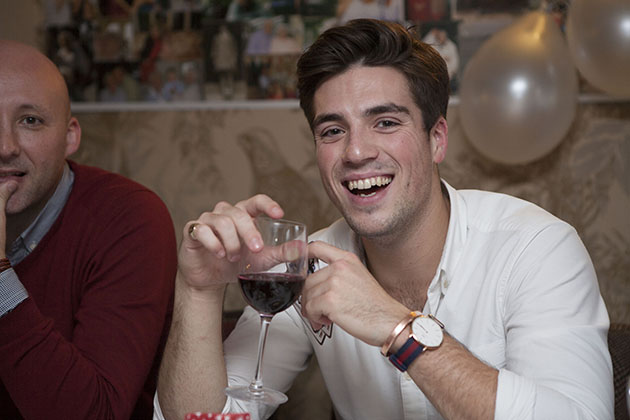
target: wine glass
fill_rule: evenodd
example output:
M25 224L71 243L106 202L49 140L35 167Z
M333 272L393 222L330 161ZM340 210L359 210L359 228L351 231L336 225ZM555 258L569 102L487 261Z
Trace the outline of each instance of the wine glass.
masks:
M284 393L264 387L262 377L262 362L269 325L274 315L290 307L297 299L301 293L307 273L307 257L306 226L301 223L259 216L255 220L255 224L263 239L263 249L256 253L247 251L242 260L242 265L239 270L238 281L243 295L248 304L258 311L261 323L255 374L249 386L233 386L225 388L225 393L232 398L272 405L279 405L289 400Z

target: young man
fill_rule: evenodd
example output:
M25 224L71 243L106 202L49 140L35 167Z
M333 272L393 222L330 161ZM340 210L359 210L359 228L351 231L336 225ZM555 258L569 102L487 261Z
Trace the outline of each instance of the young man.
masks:
M324 187L344 218L310 238L309 253L321 261L320 269L308 277L299 304L274 317L265 353L264 376L266 386L285 391L313 353L317 358L338 419L544 419L612 419L612 370L606 342L608 318L590 259L574 229L538 207L518 199L489 192L455 190L439 177L438 164L445 158L448 136L446 117L449 81L446 65L437 52L397 25L371 20L358 20L326 32L303 54L297 66L301 105L314 135L318 163ZM268 417L275 408L226 398L222 389L228 384L247 384L254 370L259 319L249 307L225 344L220 343L221 307L225 283L236 280L235 265L241 248L260 249L260 239L251 218L261 213L281 218L282 208L267 196L257 196L233 206L223 202L188 225L179 256L180 268L176 282L175 315L161 370L155 418L179 419L187 411L250 411L257 418Z
M65 160L80 146L81 129L78 121L71 116L68 92L63 78L53 63L35 49L15 42L0 40L0 218L0 418L5 419L135 419L150 418L160 353L169 327L176 262L175 238L171 219L165 206L153 192L123 177Z

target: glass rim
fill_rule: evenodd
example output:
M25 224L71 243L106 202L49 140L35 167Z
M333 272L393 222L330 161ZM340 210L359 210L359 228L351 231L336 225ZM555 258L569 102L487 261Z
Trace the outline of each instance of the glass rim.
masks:
M260 215L255 217L255 220L263 220L266 222L270 222L276 224L281 224L290 225L298 227L302 227L306 230L306 224L302 222L290 220L282 218L278 219L272 218L266 215Z

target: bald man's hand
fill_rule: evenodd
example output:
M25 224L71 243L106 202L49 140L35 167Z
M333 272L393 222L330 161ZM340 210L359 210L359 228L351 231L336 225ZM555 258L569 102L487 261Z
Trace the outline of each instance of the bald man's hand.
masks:
M17 188L17 183L13 181L6 182L0 183L0 258L6 258L6 215L5 211L6 207L6 204L11 196Z

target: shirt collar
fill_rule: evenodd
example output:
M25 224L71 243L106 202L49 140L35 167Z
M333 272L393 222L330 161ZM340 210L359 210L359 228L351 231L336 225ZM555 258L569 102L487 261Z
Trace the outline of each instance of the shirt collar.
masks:
M12 243L8 257L12 265L16 265L32 252L52 226L66 203L71 192L74 180L74 174L66 161L62 176L55 191L42 210L36 218L26 230Z
M425 312L435 314L443 297L447 292L454 279L454 273L461 255L461 250L466 241L467 229L467 215L466 204L461 198L455 189L449 185L446 181L442 180L442 184L448 193L450 202L450 213L448 230L441 258L435 275L429 286L428 292L427 305L424 309Z

